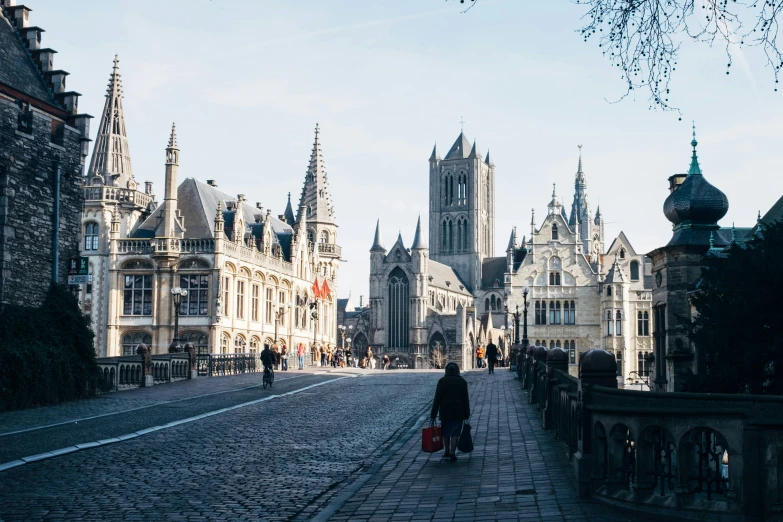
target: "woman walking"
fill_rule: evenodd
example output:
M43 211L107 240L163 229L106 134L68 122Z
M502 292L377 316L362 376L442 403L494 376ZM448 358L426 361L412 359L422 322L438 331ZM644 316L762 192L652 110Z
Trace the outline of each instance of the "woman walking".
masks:
M451 361L445 368L445 375L438 382L431 412L431 423L434 424L436 416L440 413L441 429L445 445L445 453L443 458L448 458L453 462L457 460L456 449L463 422L470 417L469 399L467 382L461 377L458 365Z

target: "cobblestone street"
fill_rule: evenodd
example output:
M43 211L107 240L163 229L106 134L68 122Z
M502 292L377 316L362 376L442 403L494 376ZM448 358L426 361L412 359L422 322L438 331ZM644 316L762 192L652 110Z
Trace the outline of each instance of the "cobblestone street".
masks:
M441 454L429 455L420 452L420 426L428 416L430 401L440 372L348 372L280 372L272 391L257 386L260 375L206 379L110 394L94 400L0 415L0 465L31 455L44 454L47 458L0 471L0 520L487 520L631 520L598 505L577 500L568 464L559 446L540 427L520 387L506 369L493 376L476 372L466 374L470 387L477 450L453 464L441 461ZM105 444L50 458L47 452L100 440ZM91 420L73 421L96 415L105 415ZM227 408L235 408L207 416L203 415ZM34 426L58 424L41 430ZM163 425L158 431L139 432ZM135 437L117 441L132 432Z

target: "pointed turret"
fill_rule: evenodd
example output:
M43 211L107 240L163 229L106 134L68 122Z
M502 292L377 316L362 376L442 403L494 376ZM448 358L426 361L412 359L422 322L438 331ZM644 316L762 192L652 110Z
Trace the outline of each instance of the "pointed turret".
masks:
M437 148L437 144L436 142L433 148L431 156L429 160L431 162L436 162L441 160L441 158L438 152Z
M517 248L518 248L517 238L516 227L513 227L512 230L509 242L507 248L507 252L511 252Z
M178 161L179 151L177 143L175 123L173 123L169 141L166 151L165 190L164 201L164 212L165 216L163 236L168 238L174 237L177 231L177 193Z
M300 211L296 218L296 222L305 217L311 222L322 224L336 224L333 206L329 192L328 182L322 154L320 139L320 128L316 123L314 141L309 164L301 194L299 206L306 206L308 210L307 216L302 216Z
M291 200L291 194L289 191L287 203L284 214L285 219L287 224L293 225L295 221L295 217L292 209Z
M370 251L373 252L386 252L384 245L383 247L382 236L380 226L379 217L376 224L376 227L374 241Z
M416 229L412 246L411 245L411 250L426 249L427 245L423 239L421 229L421 219L419 215L417 223Z
M600 225L602 220L602 218L600 210L600 204L597 208L595 215L594 222L595 225Z
M477 144L475 138L469 156L469 158L475 159L476 158L480 158L480 152L478 151Z
M107 90L106 99L90 164L87 174L88 183L92 184L92 178L100 178L105 185L126 188L135 188L135 182L132 171L122 103L122 84L118 66L119 60L115 54L113 67Z
M398 231L398 237L395 244L398 244L404 248L402 249L405 249L404 244L403 237L402 239L401 231Z
M484 162L486 164L491 166L495 165L492 162L490 158L490 154L489 149L488 149Z
M691 175L695 174L700 176L702 173L699 166L696 148L698 144L695 133L695 122L693 125L693 132L691 144L693 148L691 161L688 174Z

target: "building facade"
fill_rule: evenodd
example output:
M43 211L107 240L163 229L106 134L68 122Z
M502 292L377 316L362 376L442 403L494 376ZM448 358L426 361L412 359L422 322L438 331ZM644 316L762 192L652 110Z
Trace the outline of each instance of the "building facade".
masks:
M436 348L444 345L446 357L468 368L474 367L475 348L492 340L506 356L513 341L514 312L524 310L524 290L528 290L528 337L531 344L563 348L570 353L570 372L577 373L580 353L596 347L613 351L618 359L618 379L627 386L641 385L649 371L648 355L651 350L651 264L647 257L636 252L623 232L605 249L604 221L599 209L593 214L588 201L587 182L580 153L569 214L554 190L544 220L537 226L534 210L529 237L520 239L514 227L504 256L494 256L494 163L461 134L442 160L435 147L430 158L430 247L425 242L418 223L412 245L407 249L400 235L389 251L383 245L379 223L371 250L370 301L371 313L370 343L376 352L406 358L412 368L432 365Z
M309 349L313 343L333 344L336 333L336 291L341 250L337 242L337 226L322 155L318 126L296 216L289 200L284 213L276 217L259 203L251 205L243 194L232 196L220 190L214 179L203 182L190 177L179 183L179 149L174 126L165 151L165 183L163 201L158 205L150 182L141 189L131 169L118 66L116 57L84 192L87 196L82 215L83 255L89 258L93 284L83 286L82 304L96 334L96 353L104 357L134 353L139 343L149 344L154 354L168 351L173 342L177 316L172 291L180 292L178 343L192 342L200 353L243 353L260 351L264 344L306 345Z
M54 51L41 45L42 28L31 25L29 15L30 9L11 0L0 0L0 305L9 304L36 306L41 304L52 282L66 283L69 259L79 254L79 224L82 206L82 172L88 144L90 115L78 114L79 93L66 90L67 72L54 68Z

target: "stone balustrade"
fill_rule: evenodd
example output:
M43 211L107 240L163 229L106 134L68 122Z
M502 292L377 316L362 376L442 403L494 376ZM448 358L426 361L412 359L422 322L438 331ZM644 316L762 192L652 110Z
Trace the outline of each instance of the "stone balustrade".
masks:
M215 252L215 240L210 238L198 239L157 238L155 239L117 239L118 252L122 254L137 254L150 255L154 253L170 252L191 253L203 253L210 254Z
M251 263L268 267L273 267L281 271L285 271L293 275L293 266L290 262L286 261L282 258L268 255L263 251L230 241L224 241L224 252L229 256Z
M149 386L188 379L193 377L195 372L190 371L195 369L195 354L187 350L183 352L151 355L146 345L139 345L137 355L113 357L105 357L97 358L97 362L105 381L113 391Z
M101 186L88 186L83 189L85 201L100 201L104 200L115 201L121 203L125 202L134 204L134 205L145 208L153 201L153 196L139 191L125 188Z
M341 258L341 248L339 245L332 243L318 243L318 248L319 254L331 257Z
M560 348L530 347L518 362L519 374L532 406L538 411L543 425L562 445L572 462L580 493L606 503L660 516L707 520L783 520L783 397L767 396L686 393L664 393L617 389L616 362L612 354L603 350L591 350L582 355L579 379L567 374L568 354Z

